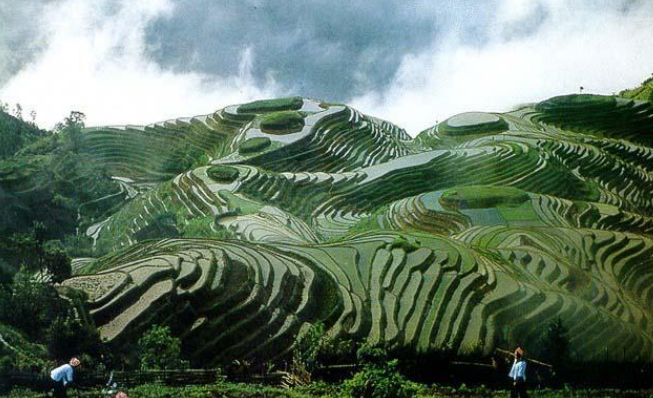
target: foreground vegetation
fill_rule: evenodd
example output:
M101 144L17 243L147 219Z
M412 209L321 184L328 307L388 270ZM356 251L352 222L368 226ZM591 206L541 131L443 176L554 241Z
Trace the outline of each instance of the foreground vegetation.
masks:
M127 389L130 398L167 398L172 397L195 398L311 398L391 398L391 396L351 395L341 385L317 383L310 387L287 389L276 387L249 384L220 382L212 385L177 387L150 384ZM536 398L653 398L653 389L640 390L596 389L573 388L569 387L561 389L545 389L529 391L531 397ZM491 389L484 387L467 387L463 385L456 387L449 387L420 385L418 391L412 396L418 398L504 398L509 396L509 390ZM26 389L17 389L6 395L0 395L4 398L42 398L43 394ZM102 389L95 390L70 391L69 398L94 398L102 396Z

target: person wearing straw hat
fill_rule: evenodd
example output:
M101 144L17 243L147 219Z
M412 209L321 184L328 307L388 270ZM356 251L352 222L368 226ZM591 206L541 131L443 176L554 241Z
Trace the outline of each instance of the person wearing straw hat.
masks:
M74 369L80 365L80 360L74 357L68 363L58 367L52 370L50 374L51 379L53 383L53 388L54 392L53 397L58 398L67 398L67 392L66 390L73 381Z
M524 353L522 347L518 346L514 352L514 361L508 376L512 379L511 392L511 398L529 398L526 389L526 362L523 357Z

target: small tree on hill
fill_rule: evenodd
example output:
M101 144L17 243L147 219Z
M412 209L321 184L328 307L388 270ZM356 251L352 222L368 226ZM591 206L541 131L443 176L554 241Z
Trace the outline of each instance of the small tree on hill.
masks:
M181 363L180 351L181 351L179 338L173 336L168 326L153 325L139 340L138 343L140 358L140 365L142 370L159 370L179 367Z
M85 114L77 111L71 111L70 115L65 118L63 122L59 123L55 126L55 130L60 134L63 139L68 150L76 153L79 149L81 145L81 138L82 130L85 126Z

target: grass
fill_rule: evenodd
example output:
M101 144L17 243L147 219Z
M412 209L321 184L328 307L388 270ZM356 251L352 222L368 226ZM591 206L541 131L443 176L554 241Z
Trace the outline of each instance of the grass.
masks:
M507 206L501 205L497 207L502 216L506 221L532 221L534 220L539 221L539 218L533 209L532 203L529 201L520 204L516 206Z
M256 137L247 140L241 144L239 148L239 152L243 154L258 152L270 146L271 142L269 138L265 137Z
M498 205L518 205L530 199L527 193L518 189L510 187L482 186L462 186L446 190L442 195L439 202L444 206L450 208L468 208L470 209L494 207Z
M239 176L239 172L236 168L228 166L219 165L210 167L207 171L207 175L214 180L219 182L230 183L236 180Z
M300 97L286 97L288 98L283 98L263 100L256 101L238 106L237 113L260 113L290 110L297 110L302 108L303 104L303 99Z
M650 77L643 82L640 86L629 90L624 90L619 93L619 96L631 99L640 100L647 100L653 103L653 77Z
M565 108L574 107L592 108L610 106L614 105L616 102L615 97L591 94L573 94L571 95L557 96L544 101L536 105L536 110L540 111L555 110L561 110Z
M267 133L274 134L288 134L300 131L304 125L304 118L301 113L294 111L282 111L268 114L264 116L260 123L261 130Z
M196 398L312 398L346 398L342 391L341 385L317 382L308 387L300 387L291 389L253 384L219 382L211 385L205 385L177 387L153 384L148 384L126 389L131 398L164 398L173 397ZM595 389L566 387L561 389L529 389L529 396L540 398L653 398L653 389L621 389L609 388ZM421 384L421 390L415 398L493 398L506 397L510 395L508 391L501 389L494 389L483 386L475 387L469 387L462 383L459 387L434 385L430 386ZM16 388L10 392L0 396L0 398L42 398L44 393L22 388ZM69 389L68 396L72 398L94 398L102 396L100 389L82 390Z
M507 130L509 127L508 123L502 118L491 114L477 113L468 113L457 115L447 120L446 122L439 125L439 130L443 133L449 136L465 136L494 133Z
M240 209L240 214L249 214L258 212L264 205L258 202L254 201L235 195L231 192L227 190L220 190L219 194L227 203L229 210L234 211L237 209Z

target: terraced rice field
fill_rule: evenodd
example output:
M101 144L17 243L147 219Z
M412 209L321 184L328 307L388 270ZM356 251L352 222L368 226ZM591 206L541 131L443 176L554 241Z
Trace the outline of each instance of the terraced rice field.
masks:
M227 107L212 114L148 125L86 129L83 150L108 165L123 190L131 193L108 219L88 221L87 234L93 238L98 258L76 261L76 275L64 284L88 292L87 310L109 342L128 345L152 323L167 323L182 339L184 351L198 361L212 364L235 358L275 358L285 355L312 323L323 322L331 335L387 343L421 352L447 349L461 354L528 341L531 352L538 353L537 341L546 323L559 317L567 327L576 360L613 359L653 360L653 108L650 103L611 97L580 95L558 97L505 114L472 113L454 116L411 139L403 129L345 106L294 98Z

